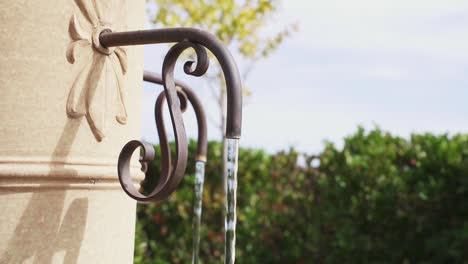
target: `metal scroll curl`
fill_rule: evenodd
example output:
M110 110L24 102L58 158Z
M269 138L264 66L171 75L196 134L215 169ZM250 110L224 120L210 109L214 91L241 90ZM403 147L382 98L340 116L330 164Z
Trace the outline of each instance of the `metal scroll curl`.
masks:
M226 85L227 105L225 137L231 139L240 139L241 135L242 121L242 85L239 72L234 59L232 55L222 41L212 34L203 30L192 28L185 28L169 28L145 30L118 32L103 31L99 37L100 44L105 47L127 46L166 43L177 43L187 41L201 45L210 51L219 63L223 73Z
M167 198L178 186L184 176L187 163L188 153L188 144L182 114L187 105L187 97L183 92L177 91L174 76L174 69L178 58L186 49L191 48L195 51L197 59L196 66L193 67L194 61L189 61L184 64L184 72L189 75L200 76L206 73L209 65L209 59L205 48L201 45L186 41L182 41L174 45L167 54L164 60L162 72L162 83L164 87L164 92L158 96L155 107L155 118L161 149L161 172L158 183L148 196L139 192L133 184L131 177L129 168L132 155L135 150L140 147L143 149L143 155L140 160L142 163L149 162L154 159L154 150L152 145L142 141L133 140L127 143L122 150L119 156L118 165L118 172L119 180L123 189L129 196L138 201L142 202L160 200ZM162 113L162 107L165 98L167 101L171 122L174 133L176 150L173 164L172 161L171 152L168 141Z
M204 109L200 100L193 90L185 83L175 79L177 90L181 104L182 112L185 112L189 102L194 111L198 127L197 146L195 160L198 161L206 162L207 158L207 147L208 143L207 132L207 122L206 115ZM144 71L143 80L150 83L161 85L163 85L162 76L156 73L148 71ZM155 109L156 124L158 124L158 119L162 119L162 117L158 118L157 114L162 113L162 104L159 106L157 103ZM163 91L159 96L164 97L165 95ZM157 133L161 134L160 132Z

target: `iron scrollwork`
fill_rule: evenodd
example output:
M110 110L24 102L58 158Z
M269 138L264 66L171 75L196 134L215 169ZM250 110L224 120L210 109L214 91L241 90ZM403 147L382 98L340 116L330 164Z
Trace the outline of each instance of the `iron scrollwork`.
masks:
M118 175L123 189L133 199L144 202L164 199L174 192L184 175L187 162L188 143L182 117L182 113L186 107L186 101L195 98L189 89L177 92L176 85L178 84L174 78L174 68L179 57L184 50L191 48L195 51L197 60L195 66L193 61L189 61L184 64L184 73L199 77L206 73L209 65L209 59L206 49L210 50L219 61L225 77L227 92L227 103L226 138L240 138L241 131L242 101L241 81L237 67L230 53L220 40L211 34L197 29L187 28L174 28L172 29L163 29L123 32L112 32L108 30L102 31L99 37L100 45L107 48L119 46L165 43L176 43L168 52L163 62L161 83L164 87L164 96L160 95L157 100L155 110L157 127L160 140L162 169L158 184L148 195L144 195L135 188L132 182L129 169L132 153L139 147L143 148L142 163L148 162L154 159L154 149L150 144L135 140L128 142L121 151L118 163ZM162 118L161 106L165 98L167 102L175 138L176 152L173 163L167 140L165 129ZM202 134L199 143L199 151L197 158L204 159L206 155L206 145L204 151L200 144L206 144L206 131L203 137L203 125L199 123L199 139ZM151 79L151 74L145 74L146 78Z

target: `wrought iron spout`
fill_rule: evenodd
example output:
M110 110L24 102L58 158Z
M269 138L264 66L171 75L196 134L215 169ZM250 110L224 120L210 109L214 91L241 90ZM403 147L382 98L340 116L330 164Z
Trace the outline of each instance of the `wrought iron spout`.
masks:
M109 30L105 30L100 34L99 39L101 45L108 48L119 46L139 45L165 43L177 43L186 41L200 45L205 47L212 52L219 62L223 71L227 89L227 101L226 138L240 138L241 134L242 112L242 88L240 76L237 66L231 54L222 42L210 33L198 29L190 28L169 28L165 29L158 29L123 32L112 32Z
M185 49L192 48L196 53L197 63L193 68L194 61L189 61L184 64L184 73L195 76L201 76L207 72L209 61L206 49L210 50L220 63L226 83L227 95L226 137L232 139L239 139L241 134L242 112L242 89L239 72L232 56L224 44L213 35L197 29L187 28L172 28L170 29L163 29L121 32L113 32L109 29L105 29L99 33L98 39L93 39L94 45L104 52L118 46L140 45L164 43L176 43L169 51L164 59L161 76L148 73L144 76L145 80L163 84L166 96L160 96L157 101L156 112L156 122L160 139L162 145L167 145L161 111L157 110L165 98L168 104L176 146L176 153L173 165L171 162L170 149L165 146L162 150L162 170L159 182L155 189L147 196L137 191L132 182L129 170L130 160L133 152L140 146L143 150L143 156L140 160L144 163L154 159L154 151L150 145L144 142L134 141L127 143L122 150L119 157L118 168L119 179L124 190L129 196L139 201L163 200L174 191L184 176L187 160L187 151L188 145L182 117L181 101L183 106L184 100L179 100L176 85L182 86L182 93L194 106L198 118L199 134L198 159L204 160L206 156L206 124L201 122L205 119L199 103L192 91L184 84L174 79L174 69L178 58Z

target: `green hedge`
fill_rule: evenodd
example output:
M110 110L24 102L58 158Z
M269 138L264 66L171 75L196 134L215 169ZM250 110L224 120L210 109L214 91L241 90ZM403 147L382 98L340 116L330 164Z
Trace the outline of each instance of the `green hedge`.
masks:
M315 169L310 162L317 157L300 154L292 149L272 155L259 150L240 149L238 200L237 263L468 263L468 155L468 135L436 136L428 134L412 136L409 140L392 136L377 129L367 132L361 128L353 135L345 138L344 147L340 149L330 143L326 143L325 150L318 155L321 164ZM135 263L188 263L191 259L191 226L194 173L192 155L188 167L188 174L181 186L167 201L149 205L139 205L135 254ZM224 207L221 180L221 145L212 141L209 146L209 160L206 170L200 253L203 263L221 263L224 247L222 211ZM157 173L159 164L155 163L149 168L150 173ZM193 141L190 145L190 152L194 153L195 145Z

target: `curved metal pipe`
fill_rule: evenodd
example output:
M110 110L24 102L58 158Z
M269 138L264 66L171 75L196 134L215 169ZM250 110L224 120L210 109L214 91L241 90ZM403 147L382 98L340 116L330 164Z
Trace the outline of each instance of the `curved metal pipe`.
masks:
M196 52L197 64L193 67L194 61L189 61L184 64L184 73L198 77L206 73L209 63L209 59L206 49L210 50L219 61L226 81L227 95L226 138L231 139L239 139L241 134L242 110L242 89L239 72L232 56L224 44L213 35L201 30L189 28L174 28L170 29L163 29L121 32L113 32L107 28L101 31L95 45L111 52L109 48L117 46L139 45L177 42L170 49L164 59L161 78L174 132L176 151L173 165L171 163L170 148L162 149L162 174L157 186L148 196L139 193L133 185L131 179L128 166L133 152L139 147L143 148L143 162L147 162L153 153L146 142L132 141L126 144L119 155L118 168L118 175L123 189L129 196L139 201L160 200L165 198L174 191L184 176L187 163L188 144L182 117L181 101L177 97L176 81L174 77L174 69L179 56L187 49L191 48ZM157 121L162 119L157 113L156 120L161 143L166 139L164 125ZM189 90L185 95L194 99L194 94ZM206 125L199 124L199 129L206 129ZM162 104L163 97L159 97L157 103ZM201 138L199 144L206 142L206 138ZM206 154L206 148L204 154L198 158L202 159ZM198 135L203 135L201 130Z
M130 197L140 201L159 200L165 198L174 191L184 176L187 160L187 140L182 117L180 101L177 97L176 82L174 78L174 69L177 61L184 50L191 48L195 50L197 57L196 67L192 68L194 62L190 61L184 64L184 73L195 76L202 76L208 69L209 60L206 49L210 50L217 59L222 68L227 90L227 104L226 127L225 135L228 140L228 154L231 141L234 145L234 152L237 152L237 142L241 135L242 111L242 87L239 72L232 56L222 42L213 35L201 30L190 28L172 28L168 29L162 29L122 32L113 32L109 29L105 29L99 33L99 37L93 40L94 47L102 53L113 52L109 48L119 46L138 45L164 43L177 43L170 48L164 59L161 77L165 95L168 104L176 145L176 152L174 165L170 164L170 154L167 149L163 153L167 159L163 159L163 166L166 166L157 187L152 192L148 197L138 192L132 182L129 169L132 153L140 146L143 150L142 162L146 162L154 158L154 150L152 146L144 142L134 140L126 144L119 155L118 168L119 179L124 190ZM237 180L236 175L236 169L226 168L225 172L233 177L234 187L226 191L233 193L226 196L226 205L227 215L231 210L231 216L234 220L233 225L230 229L226 228L226 258L225 263L234 263L234 254L235 236L232 232L235 228L235 213L236 197L235 188ZM156 118L159 132L158 120L162 120L161 116ZM157 103L162 104L162 95ZM235 156L232 162L236 162ZM189 91L187 97L191 96Z
M197 161L201 161L206 162L207 150L207 129L206 116L200 100L189 86L183 82L175 79L175 85L179 88L178 92L182 92L186 97L192 106L194 110L197 122L198 129L197 140L197 153L195 159ZM162 76L156 73L148 71L144 71L143 80L149 82L156 84L163 85L163 81ZM160 96L165 96L162 92Z
M105 47L167 43L181 42L186 41L202 45L212 52L219 62L223 72L226 83L227 95L226 138L240 138L241 134L242 112L242 87L239 72L232 56L229 51L220 40L210 33L198 29L188 28L170 28L166 29L158 29L123 32L112 32L108 30L102 32L99 37L100 44Z

